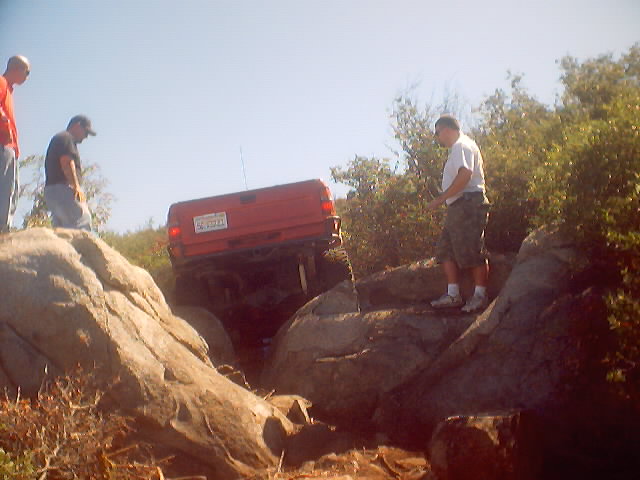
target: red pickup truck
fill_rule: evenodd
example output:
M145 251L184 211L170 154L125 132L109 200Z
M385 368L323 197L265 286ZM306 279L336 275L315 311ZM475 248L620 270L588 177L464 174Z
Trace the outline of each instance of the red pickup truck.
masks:
M283 320L312 297L331 288L341 281L352 279L351 268L345 251L341 246L340 219L337 215L329 188L320 179L311 180L175 203L169 207L168 218L169 254L176 279L175 299L178 304L202 306L217 314L225 323L246 322L276 316Z

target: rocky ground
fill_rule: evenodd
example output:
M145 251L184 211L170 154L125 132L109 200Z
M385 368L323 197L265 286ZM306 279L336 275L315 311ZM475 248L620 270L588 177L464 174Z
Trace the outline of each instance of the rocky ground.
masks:
M333 479L338 480L350 480L363 479L372 480L420 480L435 479L423 454L408 451L392 447L382 446L374 449L355 449L340 453L329 453L314 461L309 461L297 468L279 468L272 472L266 472L264 476L254 477L255 480Z
M33 228L0 239L0 386L36 395L45 375L61 375L79 365L94 372L105 384L117 379L104 403L104 411L117 410L136 420L139 436L175 461L166 478L252 479L337 478L399 479L430 478L468 480L589 478L631 479L624 467L637 466L637 411L623 412L620 403L602 395L609 389L598 370L602 337L608 332L606 318L598 313L600 294L589 284L573 281L576 265L590 264L558 234L539 231L527 238L516 259L491 257L490 307L478 314L434 312L424 306L445 289L442 273L427 262L419 262L369 276L353 286L346 281L309 302L284 324L272 340L248 352L236 351L221 321L206 310L186 308L172 310L148 273L132 265L101 241L82 232ZM469 297L472 284L461 284L463 297ZM529 461L538 455L544 460L536 466ZM543 476L534 476L535 467L542 467ZM244 375L228 365L245 368Z

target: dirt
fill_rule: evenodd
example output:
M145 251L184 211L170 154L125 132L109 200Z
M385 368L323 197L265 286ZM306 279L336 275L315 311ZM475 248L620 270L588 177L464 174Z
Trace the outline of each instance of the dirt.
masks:
M315 439L309 442L305 452L289 452L289 458L282 458L279 467L247 480L285 480L304 479L308 480L321 479L350 480L436 480L423 451L417 452L386 445L369 448L364 447L348 449L336 447L333 452L327 453L327 447L333 444L340 445L340 433L324 431L330 436L310 432ZM233 332L232 337L240 370L224 372L230 379L261 396L268 396L271 392L259 383L260 374L271 347L272 337L262 337L253 332ZM358 445L371 445L371 441L357 439L357 436L346 433L347 443ZM322 424L321 430L332 430L333 427ZM282 323L281 319L268 318L270 322ZM317 443L323 444L318 451ZM292 456L299 457L292 462Z
M351 450L341 454L331 453L323 456L314 461L308 461L296 468L281 467L250 480L285 480L304 479L308 480L319 479L352 480L436 480L423 454L386 446L381 446L374 449L365 449Z

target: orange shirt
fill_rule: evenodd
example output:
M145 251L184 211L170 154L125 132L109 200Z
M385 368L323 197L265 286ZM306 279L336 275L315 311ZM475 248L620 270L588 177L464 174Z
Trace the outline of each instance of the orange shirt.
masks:
M18 136L15 122L14 113L12 93L13 89L8 83L4 76L0 76L0 143L6 146L14 149L17 158L19 157Z

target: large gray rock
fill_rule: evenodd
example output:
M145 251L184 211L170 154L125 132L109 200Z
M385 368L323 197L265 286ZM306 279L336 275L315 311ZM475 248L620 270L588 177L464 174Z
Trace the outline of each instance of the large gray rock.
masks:
M272 353L263 372L261 383L280 394L298 394L312 402L315 414L347 426L361 426L369 422L382 396L415 375L436 359L474 320L475 315L453 315L426 313L424 308L387 309L368 312L359 312L354 288L346 281L332 290L316 298L300 309L292 319L282 327L274 339Z
M238 361L231 340L222 323L214 314L203 308L192 306L176 306L171 309L175 315L183 319L196 330L199 335L204 339L209 348L208 354L210 359L214 366L232 365L236 365Z
M580 311L583 300L580 294L570 292L571 275L577 265L583 262L573 248L556 233L539 231L525 240L514 268L496 301L432 362L381 399L375 418L378 427L400 441L426 441L438 421L452 415L472 415L485 411L527 409L543 413L558 406L567 400L567 395L588 355L588 345L580 334L580 323L586 323L575 313Z
M435 311L428 306L425 290L435 296L442 291L442 275L437 266L420 263L381 273L357 283L362 313L355 310L346 290L338 292L343 299L334 309L324 307L332 303L320 297L300 310L280 331L275 339L273 353L263 375L264 384L282 394L299 394L313 402L313 415L333 420L344 426L351 424L372 426L397 441L425 445L438 421L453 415L474 415L481 412L516 409L547 410L564 402L589 351L580 332L583 321L573 313L583 304L582 295L569 291L571 276L581 259L574 249L556 233L541 231L530 236L524 243L514 266L505 258L493 259L492 294L500 293L484 313L466 316L458 311ZM396 306L376 310L376 304ZM331 291L323 296L330 299L337 292Z
M107 381L116 380L108 395L112 406L137 419L141 434L152 443L161 446L192 466L194 473L206 474L213 478L240 478L254 475L260 470L277 464L286 433L292 431L292 425L283 415L266 402L217 373L208 356L207 345L191 326L172 314L161 293L147 272L131 265L120 255L90 233L66 230L32 229L0 237L0 386L19 387L26 393L35 394L47 369L51 376L71 370L78 364Z
M376 273L357 281L358 300L363 310L377 310L383 308L396 308L409 305L426 304L431 300L440 296L446 291L446 281L440 267L437 266L434 259L428 259ZM514 261L513 255L492 254L489 259L490 273L488 292L490 299L496 298L511 271ZM473 283L469 270L461 272L460 284L461 292L465 299L473 294Z
M473 416L463 416L449 417L438 424L429 444L429 459L431 467L438 480L533 480L540 478L541 462L541 442L538 431L537 421L531 413L519 412L503 412Z

